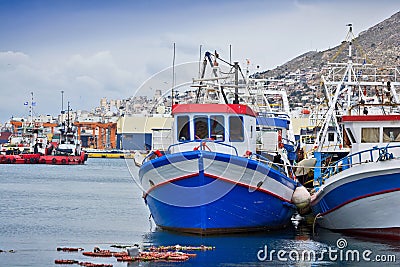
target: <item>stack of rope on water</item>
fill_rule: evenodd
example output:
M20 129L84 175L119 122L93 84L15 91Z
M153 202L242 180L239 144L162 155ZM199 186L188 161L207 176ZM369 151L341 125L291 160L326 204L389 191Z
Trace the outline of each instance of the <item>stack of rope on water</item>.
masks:
M167 246L153 246L146 248L142 251L138 251L138 245L132 247L136 248L137 253L133 254L129 253L129 247L133 246L122 246L119 248L126 248L128 251L118 252L107 250L103 250L98 247L96 247L91 251L82 252L82 255L92 257L115 257L117 261L128 262L139 262L143 261L164 262L181 262L197 256L197 254L187 253L187 251L207 251L214 250L216 247L202 245L200 246L183 246L179 245ZM110 264L82 262L76 260L64 259L56 259L54 264L76 264L89 267L111 267L114 265ZM56 251L69 252L77 252L85 249L82 248L77 248L59 247ZM111 247L117 247L116 245Z

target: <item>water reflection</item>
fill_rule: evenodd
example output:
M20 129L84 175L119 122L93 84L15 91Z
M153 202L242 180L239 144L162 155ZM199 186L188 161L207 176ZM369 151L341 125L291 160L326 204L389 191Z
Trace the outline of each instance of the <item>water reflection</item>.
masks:
M316 227L313 235L313 218L309 216L305 217L298 216L292 220L293 225L285 230L259 233L212 236L200 236L176 233L160 230L156 230L143 235L143 244L160 246L177 245L198 246L202 245L213 246L217 249L211 251L197 252L197 257L181 264L185 266L301 266L363 266L367 265L374 266L377 262L366 262L361 255L359 260L351 258L354 249L361 253L366 250L372 250L370 257L380 254L395 255L397 262L400 256L398 243L391 241L373 240L345 235ZM338 240L346 242L346 247L338 247ZM168 263L157 263L157 266L172 266ZM396 263L385 263L386 266L390 266ZM127 266L138 266L137 263ZM139 266L148 266L143 263Z

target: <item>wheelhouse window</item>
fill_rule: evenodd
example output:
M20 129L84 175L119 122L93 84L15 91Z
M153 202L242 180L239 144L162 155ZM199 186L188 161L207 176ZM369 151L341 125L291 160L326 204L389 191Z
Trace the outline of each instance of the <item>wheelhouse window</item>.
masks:
M302 139L302 143L307 144L314 144L315 140L315 137L311 135L306 135L301 137Z
M328 141L331 142L335 141L335 137L334 139L335 135L334 133L328 133Z
M210 116L210 124L211 138L214 140L220 141L224 141L225 140L225 136L224 117L221 115L212 115L214 116Z
M243 117L241 116L230 116L229 119L229 140L232 142L240 142L244 141L244 134Z
M189 116L178 116L177 119L177 137L179 141L183 141L190 140L190 125Z
M346 128L346 133L347 131L348 136L350 139L351 143L356 143L356 140L350 128Z
M195 116L194 119L195 135L195 139L204 139L209 137L208 117L206 116Z
M362 128L361 131L361 143L379 143L379 128Z
M400 142L400 128L396 127L384 127L383 130L383 142Z

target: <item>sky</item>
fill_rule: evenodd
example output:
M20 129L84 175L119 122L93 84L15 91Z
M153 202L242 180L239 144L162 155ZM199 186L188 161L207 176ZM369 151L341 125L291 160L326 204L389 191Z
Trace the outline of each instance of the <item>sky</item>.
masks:
M173 63L173 48L175 42L175 65L198 62L201 52L217 50L222 58L229 60L231 47L232 61L238 61L242 66L249 60L249 71L272 69L310 50L322 51L338 45L345 39L347 32L346 24L353 23L353 31L356 36L361 32L388 18L400 9L399 0L335 0L282 0L278 1L246 0L203 0L199 1L181 0L113 0L0 0L0 124L13 117L27 117L30 109L23 103L30 101L32 92L35 99L34 113L57 116L60 112L62 95L65 109L68 101L73 110L90 110L99 105L101 98L114 99L125 99L138 94L152 95L155 88L142 86L149 78L166 69L170 69ZM166 85L173 82L165 81Z

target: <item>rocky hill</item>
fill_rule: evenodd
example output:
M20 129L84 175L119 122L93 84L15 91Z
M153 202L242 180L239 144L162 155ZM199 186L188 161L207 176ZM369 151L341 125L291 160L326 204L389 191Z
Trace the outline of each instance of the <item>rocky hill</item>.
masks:
M396 66L400 66L400 11L389 18L365 31L361 32L354 40L353 44L356 60L361 61L365 58L367 62L379 67ZM348 44L344 41L343 43L329 50L319 52L315 51L311 51L299 56L288 62L274 69L259 73L264 77L271 77L280 78L284 77L288 74L297 70L314 69L319 69L328 62L343 62L347 56Z

